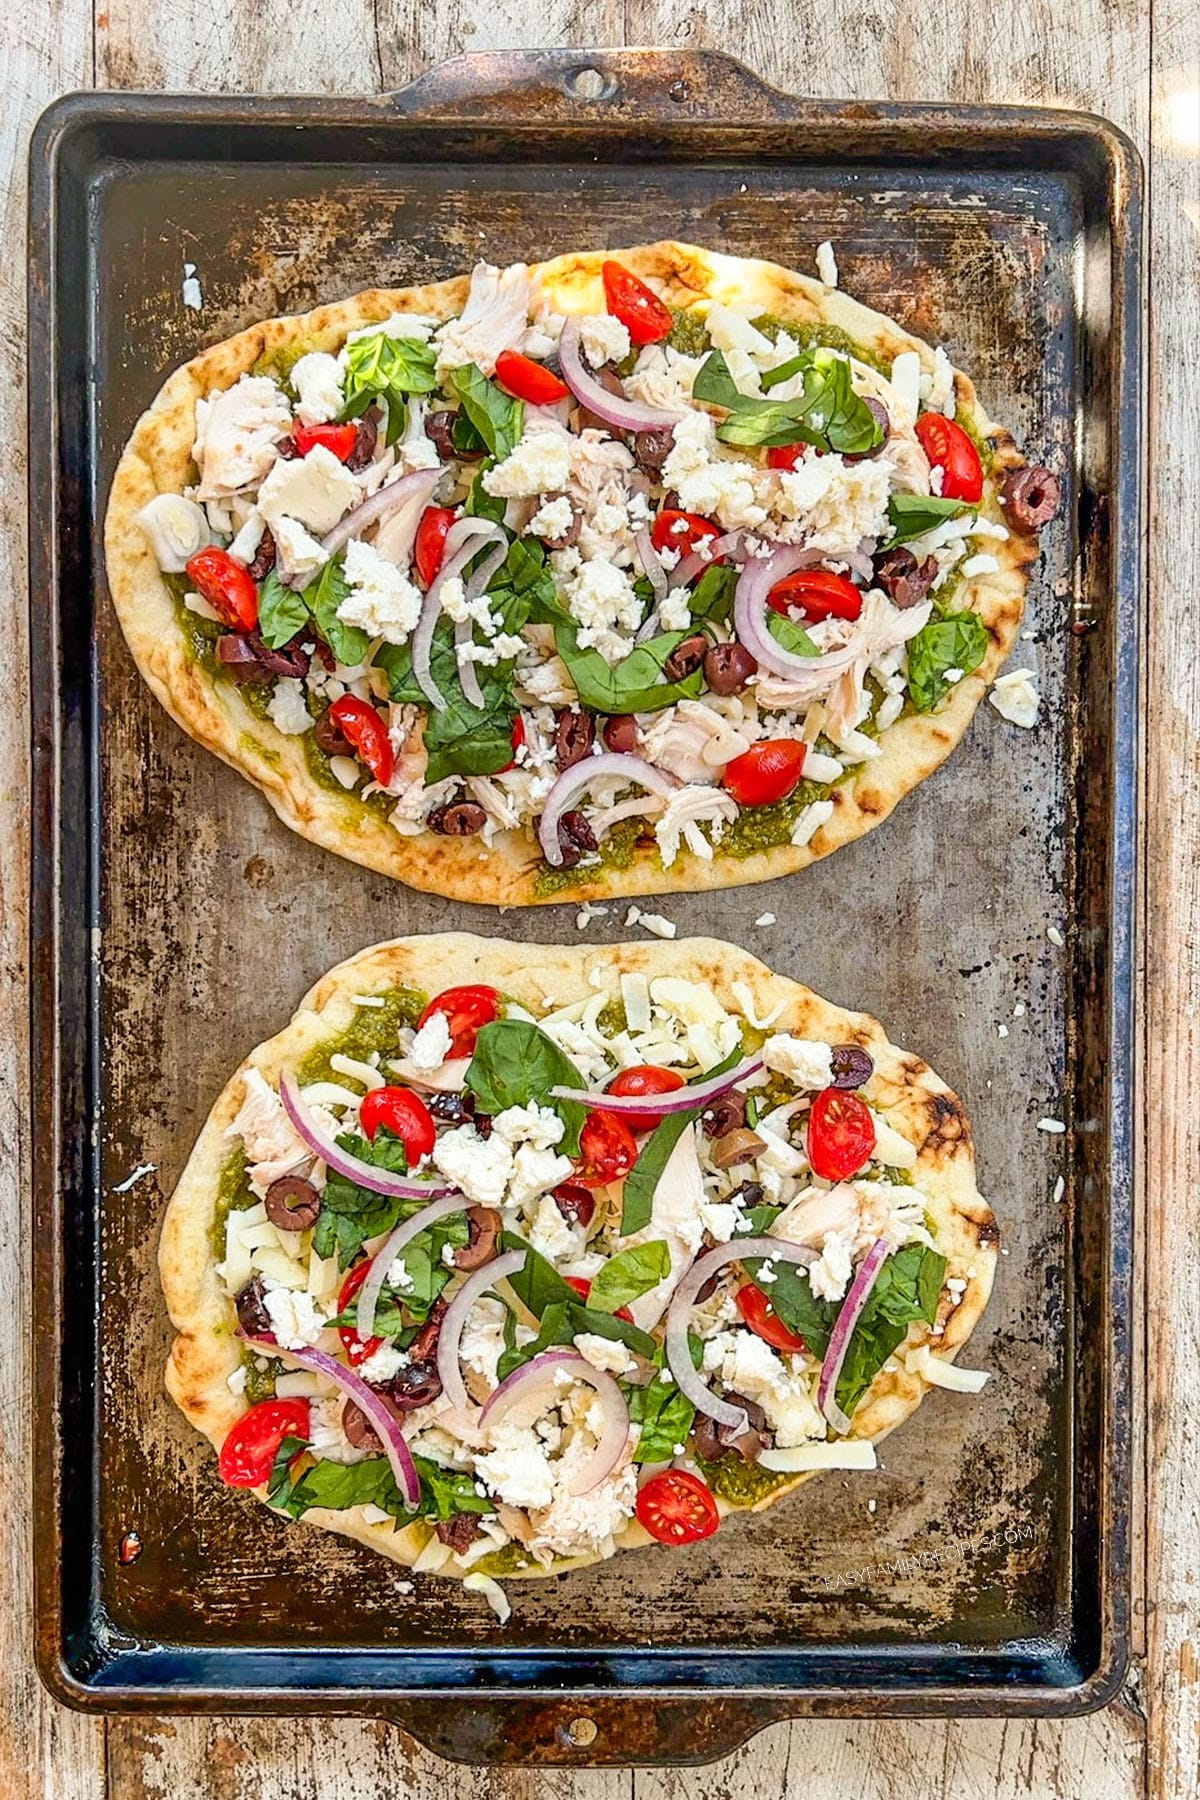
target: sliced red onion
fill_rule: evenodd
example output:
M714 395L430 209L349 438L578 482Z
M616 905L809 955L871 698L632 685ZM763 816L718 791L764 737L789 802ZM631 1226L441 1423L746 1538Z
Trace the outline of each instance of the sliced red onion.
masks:
M454 1194L458 1191L449 1185L435 1186L392 1173L363 1161L344 1150L317 1124L301 1094L293 1073L286 1069L281 1075L279 1093L285 1112L310 1151L336 1173L371 1191L393 1198L423 1198L431 1200Z
M538 828L539 841L547 862L554 867L561 866L563 855L558 836L558 823L563 813L571 808L572 803L594 780L610 777L642 786L665 797L672 795L681 784L642 758L622 753L603 753L586 757L565 771L556 779L547 797Z
M433 469L422 469L383 485L377 492L358 503L321 541L321 549L331 557L351 538L359 535L370 526L381 522L400 507L417 498L428 501L445 471L440 467Z
M355 1372L325 1352L313 1348L285 1349L272 1341L245 1339L249 1347L265 1355L289 1358L302 1368L327 1377L355 1402L367 1418L382 1443L398 1487L407 1506L416 1509L420 1499L419 1479L412 1457L397 1420L376 1391Z
M766 596L778 582L789 574L813 563L813 553L798 546L781 548L765 559L750 557L743 568L734 595L734 624L737 637L760 665L775 674L788 679L804 678L818 685L825 685L853 664L860 652L857 636L841 648L811 658L786 651L769 630L765 616Z
M547 1351L519 1367L496 1388L481 1411L479 1423L486 1429L516 1409L529 1424L561 1399L566 1390L555 1379L561 1372L596 1389L604 1411L604 1426L595 1453L576 1472L567 1487L572 1497L589 1493L613 1471L628 1444L629 1422L628 1408L618 1384L610 1374L597 1370L576 1352Z
M721 557L734 557L740 560L744 554L743 538L745 534L739 529L714 538L704 539L699 547L685 555L670 574L669 586L672 591L683 585L688 585Z
M447 532L442 564L423 601L420 618L412 637L413 671L416 680L436 711L445 711L447 703L432 676L430 662L434 635L441 608L441 596L447 581L458 576L486 542L495 543L499 554L488 558L464 589L465 597L473 597L481 591L507 553L508 537L496 522L471 516L458 519ZM458 657L458 669L464 692L473 705L483 706L483 697L473 664ZM456 652L470 638L471 628L469 622L455 629Z
M602 421L620 431L637 432L676 424L684 415L682 409L671 410L654 407L610 393L596 378L585 363L582 351L580 326L577 319L568 319L560 336L558 353L561 376L580 404Z
M836 1401L837 1385L855 1327L866 1305L889 1250L887 1239L881 1238L875 1241L859 1268L839 1311L823 1360L818 1387L818 1404L825 1417L837 1432L844 1435L850 1430L851 1421Z
M484 708L485 701L474 660L464 655L465 648L472 643L473 629L470 620L464 620L454 625L454 641L458 673L464 695L470 704L480 709Z
M749 1419L744 1409L715 1395L693 1365L688 1340L689 1319L698 1295L706 1282L729 1262L759 1257L805 1265L816 1260L816 1250L769 1236L760 1236L720 1245L696 1259L676 1289L668 1309L665 1345L668 1364L678 1386L698 1410L739 1434L749 1428Z
M580 1103L616 1113L629 1112L665 1116L702 1106L758 1072L764 1065L762 1057L753 1057L745 1060L732 1069L699 1082L662 1094L634 1096L611 1095L600 1091L562 1087L555 1087L550 1090L552 1097Z
M667 572L653 543L649 528L644 527L636 533L635 540L636 549L644 571L653 588L656 602L665 597L669 586Z
M367 1274L359 1291L355 1327L360 1338L366 1340L374 1335L376 1307L392 1261L410 1241L441 1218L465 1210L469 1202L462 1193L453 1193L432 1202L396 1226L373 1257Z
M443 1391L457 1409L468 1407L469 1398L461 1372L459 1357L461 1339L468 1317L476 1302L486 1290L524 1267L527 1255L523 1249L503 1253L472 1273L453 1297L442 1320L438 1338L437 1367Z
M419 618L410 640L414 678L435 711L446 711L447 703L433 677L431 669L431 657L433 641L440 610L436 581L426 592L423 598Z

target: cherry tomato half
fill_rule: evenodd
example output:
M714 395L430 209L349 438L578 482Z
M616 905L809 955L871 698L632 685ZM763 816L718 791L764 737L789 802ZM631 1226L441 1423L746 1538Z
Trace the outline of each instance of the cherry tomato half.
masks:
M564 1280L586 1303L590 1294L591 1281L586 1278L581 1277L563 1276ZM613 1316L626 1322L633 1323L632 1315L627 1307L622 1307L617 1310Z
M665 509L657 515L651 528L651 542L657 550L676 550L682 555L689 555L704 541L721 535L720 528L702 516L673 509ZM713 558L714 562L723 561L723 558Z
M418 1095L406 1088L385 1086L372 1090L365 1095L360 1105L359 1120L361 1131L372 1141L381 1125L404 1142L410 1168L432 1151L436 1140L436 1127L428 1108Z
M671 312L643 282L615 261L605 261L601 267L607 310L625 325L634 344L640 346L660 341L669 335L673 327Z
M197 590L218 613L225 623L241 631L252 631L258 622L258 600L256 583L244 566L232 558L224 549L213 546L199 551L189 559L186 565L186 574Z
M293 440L301 457L305 457L315 448L319 446L329 450L340 462L345 463L353 452L357 438L357 426L353 424L322 423L309 426L298 424L293 429Z
M606 1085L606 1092L621 1096L657 1095L676 1091L684 1086L684 1078L676 1071L655 1065L640 1065L623 1070ZM652 1130L660 1122L661 1114L623 1111L619 1114L621 1119L634 1133Z
M218 1463L220 1478L226 1485L249 1488L261 1486L268 1480L276 1455L283 1440L288 1437L300 1438L307 1443L310 1433L309 1402L302 1398L264 1401L253 1406L235 1423L222 1445Z
M383 787L390 781L394 766L394 754L385 724L374 708L354 695L347 693L338 698L330 708L330 715L377 782Z
M351 1366L357 1366L368 1359L385 1341L376 1335L364 1340L352 1326L339 1325L337 1329ZM349 1270L342 1283L338 1297L338 1312L345 1312L365 1280L372 1261L368 1255Z
M773 470L793 471L802 459L808 446L803 442L769 448L767 454L767 466Z
M973 503L981 500L983 489L983 468L976 448L967 434L958 424L938 413L926 413L919 417L915 426L916 435L931 465L939 466L943 469L942 497Z
M863 592L846 577L828 570L816 568L798 571L784 578L771 589L766 602L776 612L786 616L793 610L800 610L811 623L833 617L849 620L857 620L862 612Z
M841 1181L852 1175L868 1161L876 1143L875 1127L868 1106L854 1093L830 1087L821 1091L813 1101L809 1118L807 1142L809 1160L814 1174L824 1180Z
M526 741L526 735L523 717L519 713L514 722L511 735L511 744L513 752L513 758L501 768L497 773L507 772L516 766L516 754Z
M479 1030L496 1019L499 1013L500 995L496 989L483 985L467 985L446 990L432 999L420 1015L418 1029L436 1013L446 1014L451 1034L450 1057L457 1058L472 1055Z
M787 1352L800 1353L806 1348L803 1338L792 1332L775 1313L770 1301L761 1289L752 1283L747 1283L736 1294L736 1303L743 1320L750 1330L774 1348Z
M784 799L792 793L800 781L807 753L807 745L800 740L783 739L756 743L725 766L721 783L740 806L762 806Z
M588 1115L581 1132L580 1141L581 1164L572 1178L577 1184L590 1188L598 1188L627 1176L637 1160L637 1146L631 1130L621 1117L601 1111L591 1111Z
M414 545L414 561L418 580L426 590L432 585L444 560L446 537L456 517L453 508L430 506L425 509L419 522Z
M495 361L495 379L510 394L533 405L550 406L570 397L570 390L564 382L549 369L532 359L513 350L505 350Z
M713 1494L700 1478L685 1470L671 1469L652 1477L641 1489L636 1500L636 1516L642 1525L657 1542L675 1547L695 1542L714 1534L720 1523L719 1511Z

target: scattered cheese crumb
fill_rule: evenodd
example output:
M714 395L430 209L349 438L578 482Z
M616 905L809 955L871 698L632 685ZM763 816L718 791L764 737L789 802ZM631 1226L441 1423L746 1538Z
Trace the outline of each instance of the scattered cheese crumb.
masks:
M1027 1010L1024 1003L1019 1002L1014 1005L1012 1018L1019 1019L1025 1016Z
M819 245L816 252L816 265L819 277L823 285L828 288L836 288L838 284L838 269L831 241L826 240Z
M644 929L661 938L668 939L674 939L677 933L677 924L661 914L642 912L638 921Z
M764 912L755 919L754 923L757 928L765 928L776 924L776 915L771 912Z
M511 1607L504 1590L498 1582L485 1574L475 1571L465 1576L463 1580L464 1590L482 1594L493 1611L502 1627L511 1616Z
M873 1515L876 1511L877 1505L877 1501L873 1498L868 1501L867 1506L868 1513Z
M1005 1039L1009 1034L1009 1027L1002 1023L997 1026L998 1038Z
M1064 938L1062 932L1055 925L1050 925L1046 931L1046 935L1051 944L1057 947L1063 947L1064 943Z
M1053 1118L1046 1117L1038 1120L1037 1127L1040 1131L1056 1135L1065 1133L1066 1129L1065 1123Z
M202 309L203 301L201 286L196 274L196 264L185 261L181 293L182 301L185 307L198 311Z
M1035 684L1035 673L1028 669L1016 669L996 678L988 698L994 709L1009 722L1026 729L1034 727L1038 720L1040 700Z
M1065 1179L1060 1175L1056 1180L1053 1192L1053 1200L1056 1204L1062 1201L1065 1191Z

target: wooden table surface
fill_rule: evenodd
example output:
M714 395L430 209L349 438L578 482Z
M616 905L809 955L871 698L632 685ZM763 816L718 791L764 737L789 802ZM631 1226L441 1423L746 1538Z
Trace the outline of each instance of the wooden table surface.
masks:
M0 716L0 1463L0 1800L275 1800L577 1796L582 1800L811 1796L811 1800L972 1800L984 1796L1180 1800L1200 1793L1200 1181L1197 1021L1200 1016L1200 630L1200 8L1191 0L1023 0L1023 5L914 7L910 0L751 0L742 8L701 8L671 0L255 0L106 0L27 1L6 10L8 84L0 127L6 253L0 263L0 617L18 668L26 644L22 236L28 130L49 99L74 88L373 92L394 88L434 61L462 50L565 43L709 45L734 51L777 85L813 95L1062 105L1100 111L1129 132L1147 160L1149 541L1144 727L1143 1164L1141 1230L1143 1286L1150 1299L1139 1357L1139 1417L1145 1448L1135 1507L1135 1659L1121 1697L1104 1712L1070 1722L801 1722L772 1729L726 1761L701 1771L538 1774L468 1770L440 1763L393 1729L360 1721L85 1719L50 1703L32 1669L29 1648L26 1141L26 907L28 726L18 679Z

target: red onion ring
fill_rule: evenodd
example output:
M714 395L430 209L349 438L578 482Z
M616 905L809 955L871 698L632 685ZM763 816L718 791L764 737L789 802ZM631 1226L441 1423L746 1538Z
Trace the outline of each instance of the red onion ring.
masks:
M775 674L788 679L805 678L816 686L824 686L853 664L860 653L861 634L857 632L845 646L812 658L787 652L768 630L764 611L768 593L782 578L798 569L812 565L813 553L797 546L781 548L765 559L750 557L743 568L734 594L734 624L737 637L760 665Z
M374 1335L376 1308L392 1259L416 1236L443 1217L466 1209L469 1201L460 1193L453 1193L432 1202L396 1226L371 1260L369 1270L359 1289L355 1328L360 1338L366 1340Z
M558 837L558 821L574 799L596 779L611 777L638 784L666 797L672 795L680 784L642 758L622 753L605 753L586 757L559 775L548 793L538 829L538 838L546 860L553 867L562 866L563 854Z
M247 1338L248 1347L268 1356L289 1358L302 1368L325 1376L356 1402L366 1417L382 1443L398 1487L407 1505L415 1510L420 1499L419 1479L410 1451L395 1417L372 1387L356 1373L325 1352L312 1348L284 1349L276 1343Z
M431 673L430 662L434 635L441 608L441 595L447 581L459 575L486 541L495 542L507 556L508 539L501 527L492 520L464 516L451 525L446 537L442 564L423 600L420 618L411 640L414 677L436 711L445 711L447 703ZM465 693L472 704L480 706L484 703L472 665L460 662L458 666ZM463 675L464 666L472 668L471 678L475 693L468 692L467 680ZM463 642L470 631L469 624L464 627ZM461 639L456 629L455 637L456 649Z
M602 421L620 431L636 432L676 424L684 415L682 411L653 407L611 394L588 369L583 358L580 326L577 319L569 318L564 326L559 340L558 355L561 377L580 404Z
M760 1056L746 1059L734 1068L720 1075L662 1094L635 1096L619 1096L593 1090L555 1087L550 1090L552 1097L576 1102L616 1113L633 1112L664 1116L693 1109L724 1093L763 1068L763 1060Z
M565 1393L555 1379L560 1371L596 1389L604 1410L604 1426L595 1452L567 1484L567 1492L575 1497L590 1492L614 1470L628 1444L629 1422L628 1407L614 1377L596 1369L575 1351L546 1351L515 1370L492 1393L481 1412L479 1422L485 1429L515 1409L528 1410L527 1424L537 1418Z
M636 533L635 540L636 549L644 571L651 583L656 603L666 596L669 586L667 572L653 543L649 528L644 527Z
M835 1400L837 1385L855 1327L866 1305L889 1250L887 1239L881 1238L875 1241L859 1268L839 1311L823 1360L818 1387L818 1404L825 1417L837 1432L844 1435L850 1430L851 1421Z
M453 635L458 673L464 695L470 704L480 709L484 707L485 701L474 660L463 655L464 650L473 640L473 628L469 619L455 623Z
M528 1253L523 1250L514 1250L502 1254L472 1273L453 1296L443 1317L438 1338L437 1365L443 1391L455 1408L462 1409L469 1405L469 1396L462 1376L459 1358L461 1340L468 1317L476 1302L486 1290L524 1267Z
M700 1290L708 1280L729 1262L760 1257L806 1265L817 1259L815 1250L766 1235L720 1245L696 1259L676 1289L667 1311L666 1359L678 1386L699 1411L740 1433L750 1426L745 1410L715 1395L693 1366L687 1335L690 1315Z
M744 553L743 540L745 533L739 529L716 537L702 540L702 545L682 558L670 575L669 588L673 590L680 586L689 584L721 557L732 556L740 560Z
M445 471L440 467L431 470L422 469L383 485L377 492L358 503L321 541L321 549L331 558L351 537L356 536L373 524L380 523L399 507L419 496L427 501Z
M293 1073L286 1069L280 1076L279 1094L286 1113L309 1150L337 1174L369 1190L389 1197L439 1199L458 1191L449 1185L434 1186L391 1173L365 1162L345 1151L318 1126L302 1097Z

